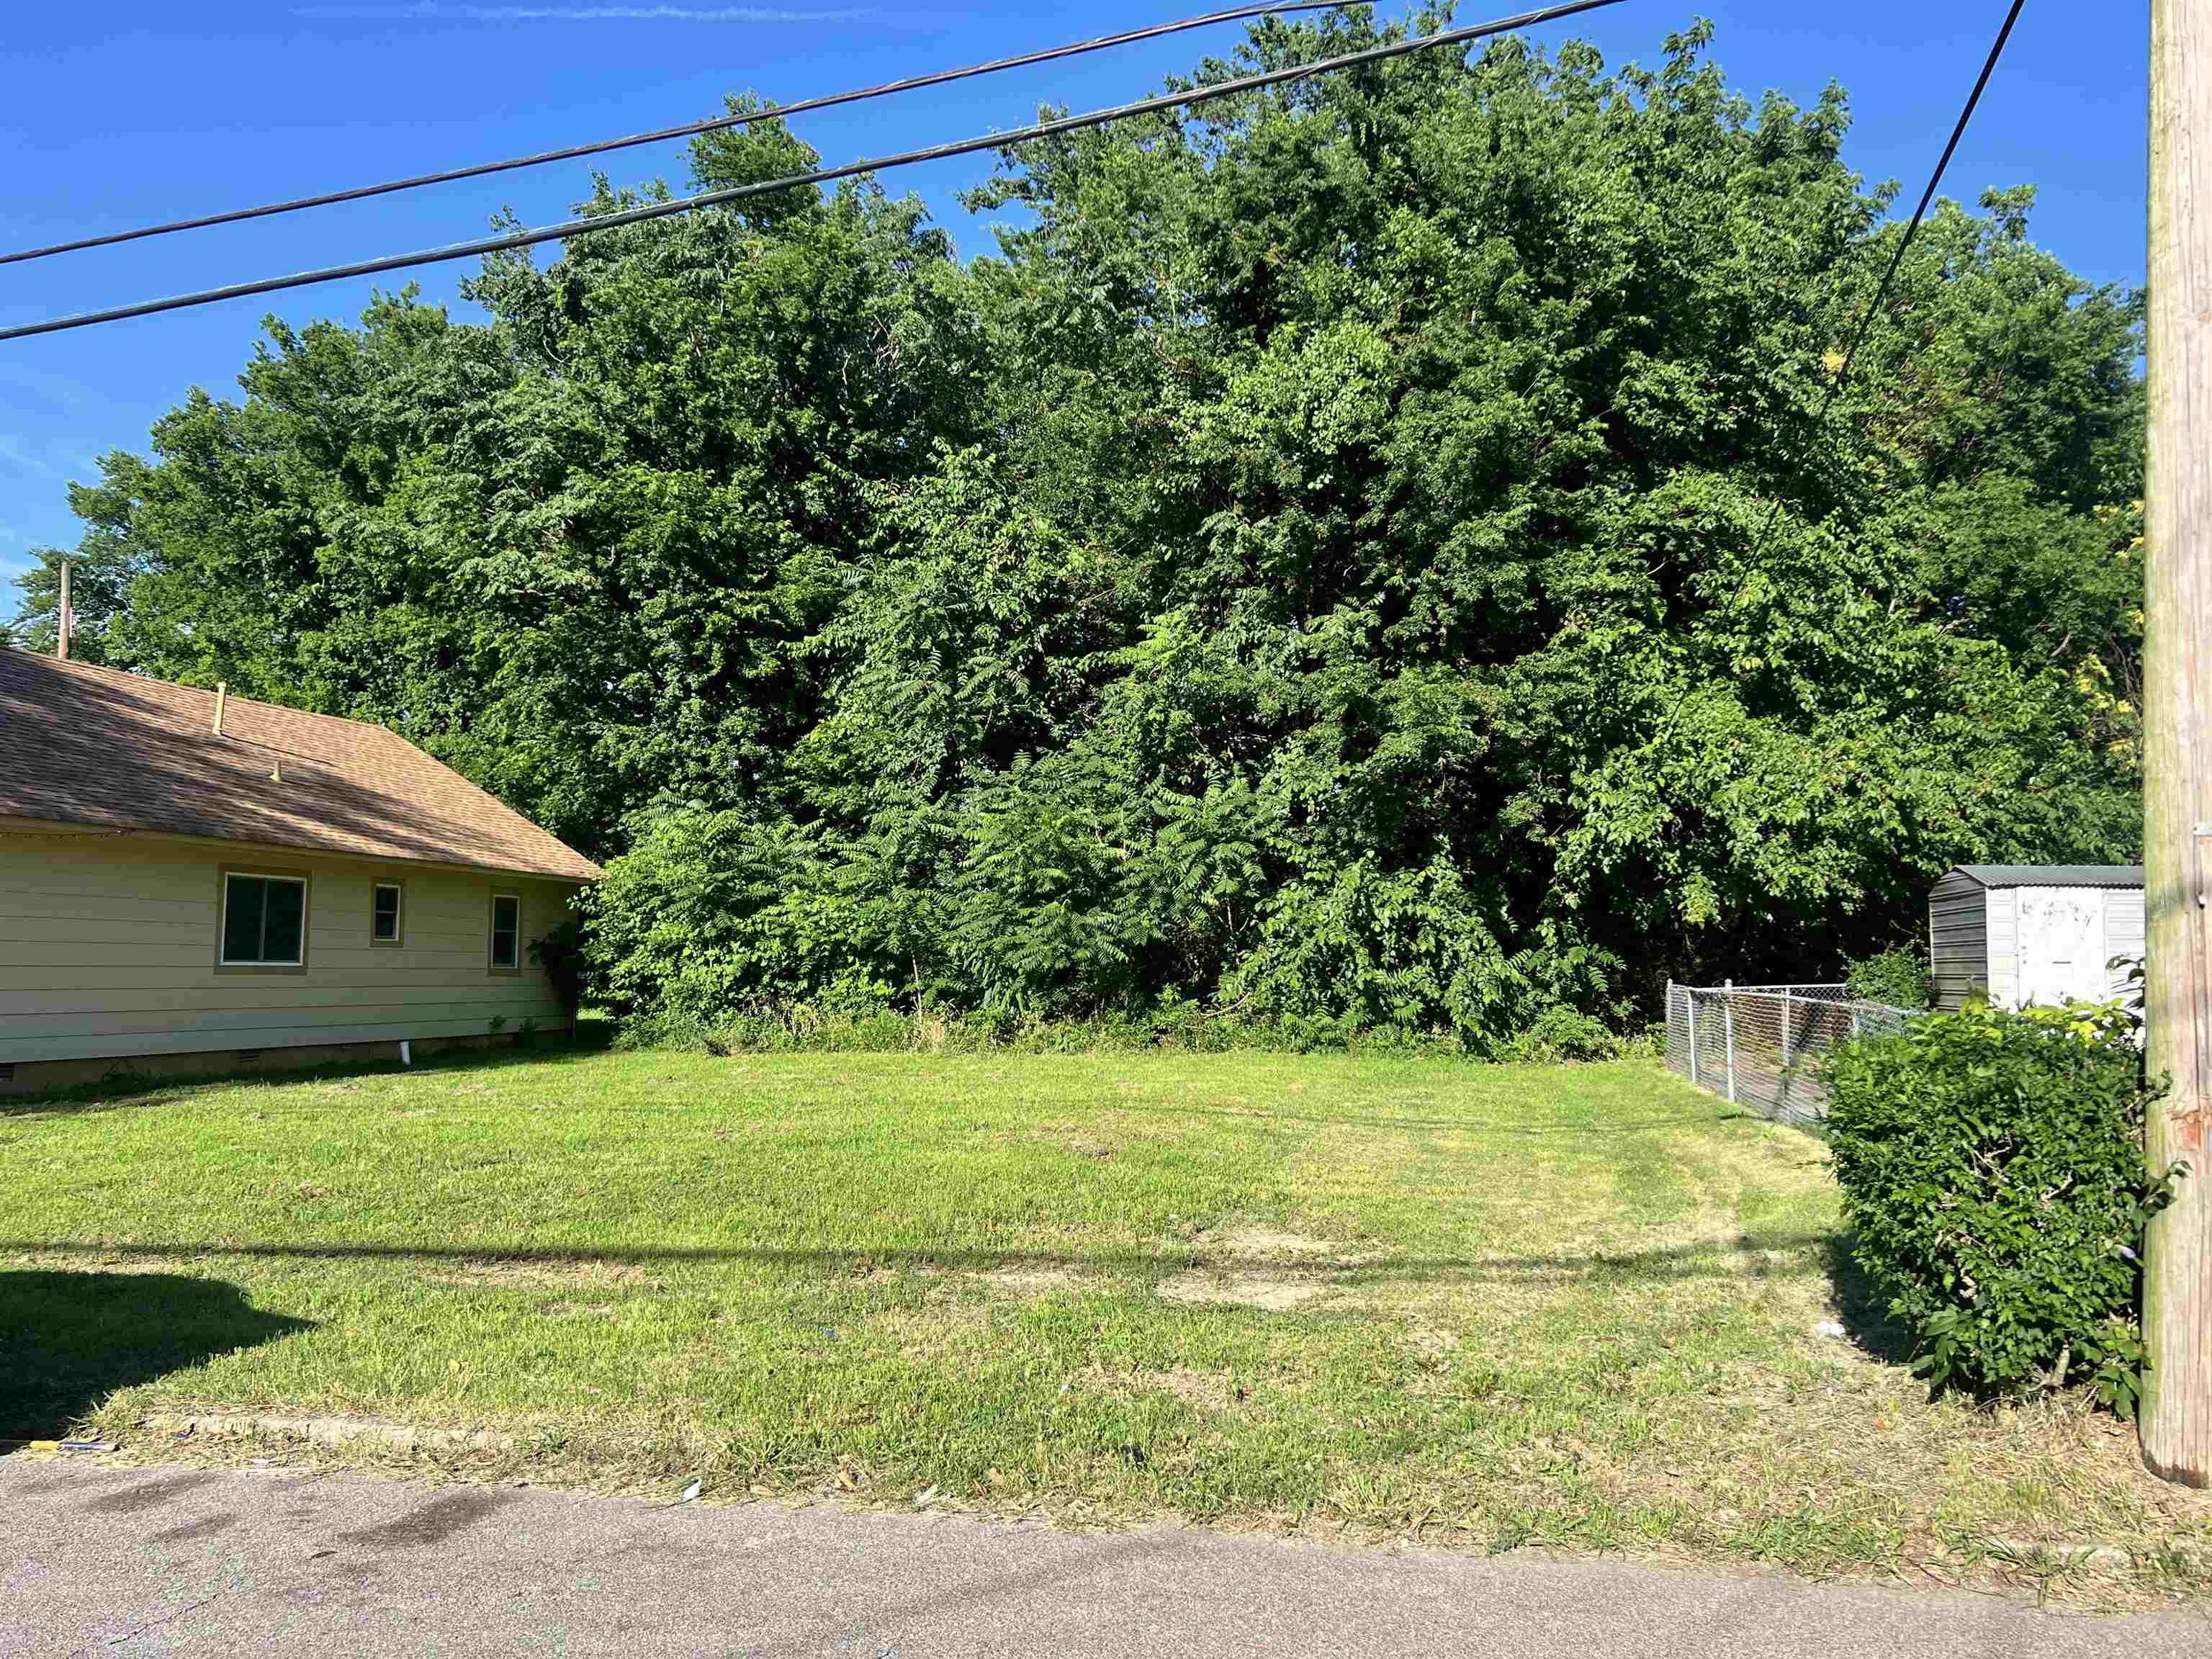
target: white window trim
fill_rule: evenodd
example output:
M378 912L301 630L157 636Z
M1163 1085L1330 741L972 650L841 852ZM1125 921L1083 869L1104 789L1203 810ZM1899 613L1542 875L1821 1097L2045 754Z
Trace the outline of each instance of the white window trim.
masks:
M227 870L223 872L222 915L218 917L217 966L226 968L294 969L305 967L308 933L308 878L281 872L263 872L244 870ZM257 958L243 959L229 957L227 953L228 918L232 883L240 880L287 883L301 888L301 921L299 953L290 959Z

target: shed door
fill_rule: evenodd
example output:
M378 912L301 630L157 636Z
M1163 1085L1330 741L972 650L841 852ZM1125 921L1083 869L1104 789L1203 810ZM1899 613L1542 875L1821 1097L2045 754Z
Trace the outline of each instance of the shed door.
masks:
M2101 890L2087 889L2022 889L2019 894L2018 927L2019 979L2021 1002L2057 1006L2069 1000L2101 1000L2106 994Z

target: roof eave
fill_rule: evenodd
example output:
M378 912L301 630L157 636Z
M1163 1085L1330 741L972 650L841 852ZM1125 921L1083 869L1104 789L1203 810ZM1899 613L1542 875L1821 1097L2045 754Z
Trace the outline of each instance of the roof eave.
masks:
M589 872L483 862L431 859L333 848L310 842L198 836L146 826L23 817L0 813L0 833L56 836L74 838L128 838L218 848L246 847L359 864L457 871L586 885L605 877L603 868L579 857Z

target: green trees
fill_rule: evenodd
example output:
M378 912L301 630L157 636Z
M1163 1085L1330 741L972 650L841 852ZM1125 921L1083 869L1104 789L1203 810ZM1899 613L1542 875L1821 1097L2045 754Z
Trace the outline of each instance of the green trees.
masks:
M2027 239L2025 191L1940 212L1913 252L1826 427L1811 418L1898 232L1839 160L1845 101L1747 103L1704 60L1704 28L1669 40L1658 69L1607 71L1585 46L1417 57L1020 149L975 204L1009 210L998 256L962 266L915 206L859 184L580 240L547 270L495 260L474 287L489 322L463 325L400 296L346 327L274 336L230 404L195 398L156 429L155 462L114 461L87 536L117 572L96 647L118 660L390 721L596 854L634 853L594 902L599 967L623 1006L725 1009L757 1000L909 1000L1075 1016L1184 998L1303 1025L1451 1034L1487 1050L1559 1008L1625 1020L1667 975L1806 976L1890 939L1940 870L1961 859L2132 859L2136 845L2141 313L2134 295L2087 289ZM1255 27L1242 58L1291 63L1378 38L1362 11ZM702 182L765 177L805 158L771 127L699 147Z

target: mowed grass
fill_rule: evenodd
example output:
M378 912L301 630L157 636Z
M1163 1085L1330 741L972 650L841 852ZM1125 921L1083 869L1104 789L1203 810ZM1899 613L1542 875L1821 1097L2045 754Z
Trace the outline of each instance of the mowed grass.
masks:
M1836 1193L1820 1142L1744 1115L1646 1065L1486 1068L1447 1061L1258 1055L695 1055L580 1054L430 1067L410 1073L188 1088L0 1117L0 1418L88 1421L145 1449L147 1416L167 1412L340 1416L507 1432L504 1450L406 1454L451 1474L654 1487L703 1480L709 1498L821 1493L1107 1519L1151 1515L1503 1549L1524 1544L1969 1578L1998 1571L2106 1602L2203 1594L2212 1506L2141 1474L2127 1429L2070 1405L1995 1412L1931 1402L1838 1274ZM88 1366L87 1352L127 1357L167 1320L191 1335L164 1366Z

